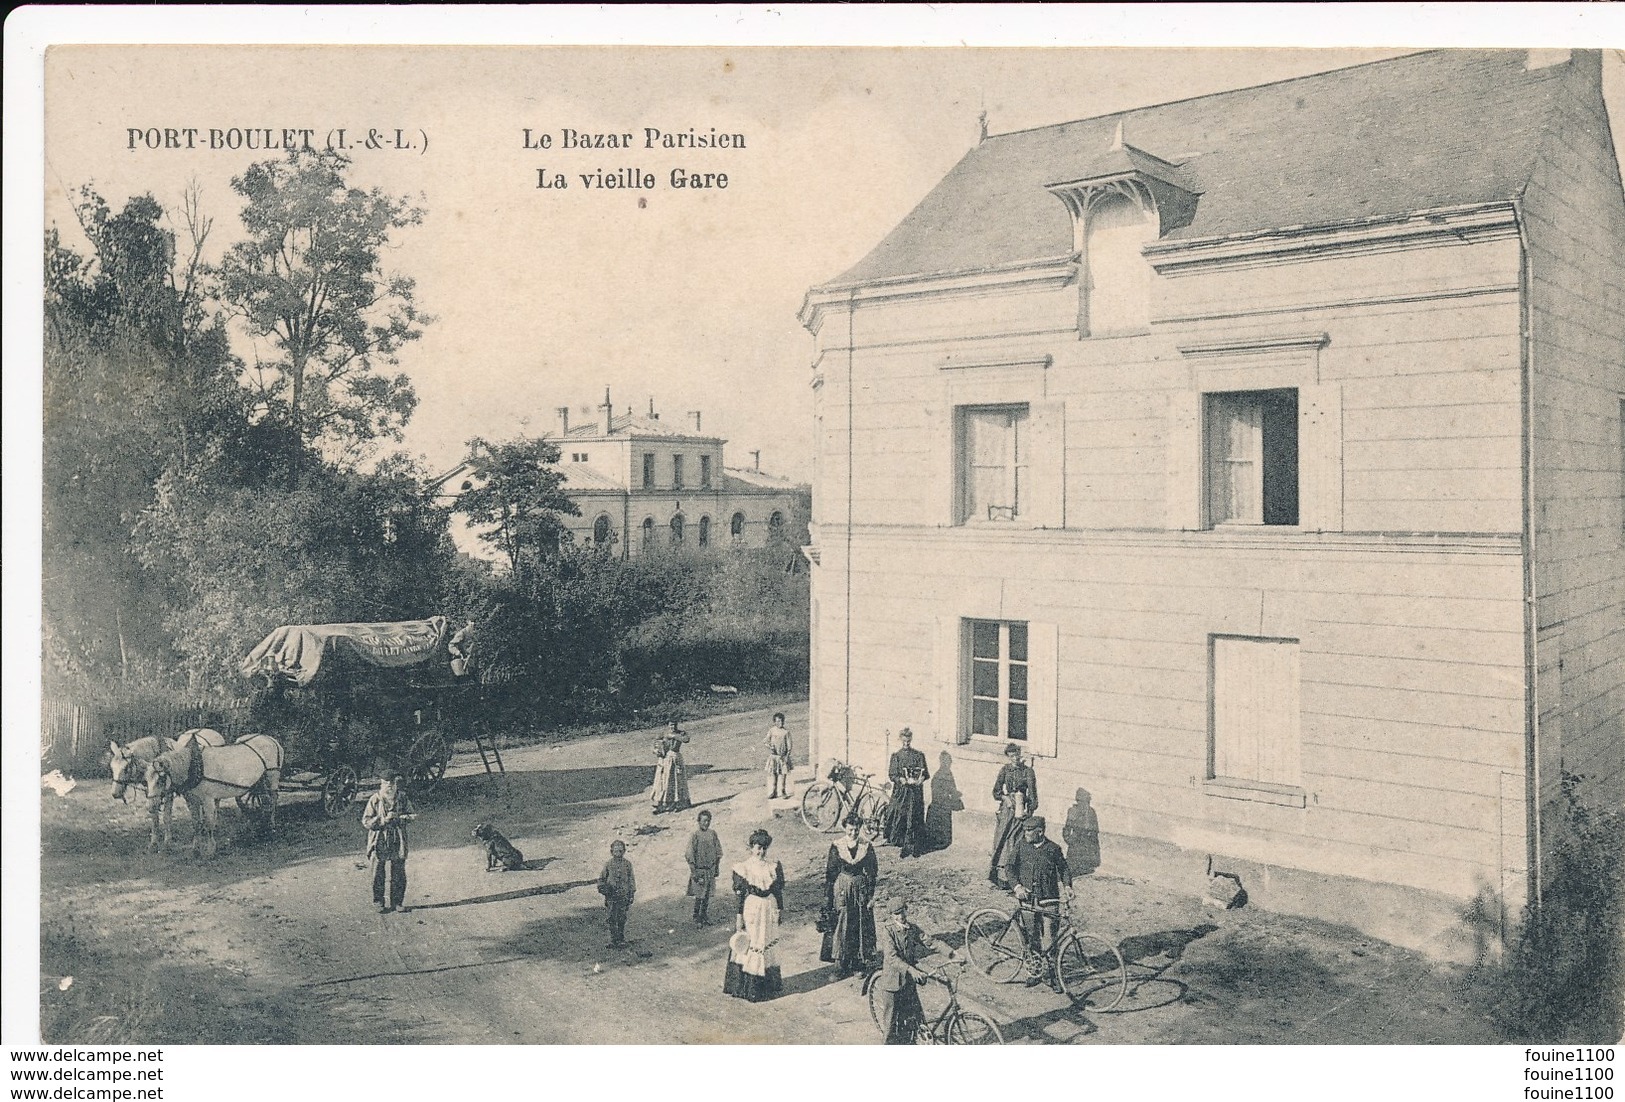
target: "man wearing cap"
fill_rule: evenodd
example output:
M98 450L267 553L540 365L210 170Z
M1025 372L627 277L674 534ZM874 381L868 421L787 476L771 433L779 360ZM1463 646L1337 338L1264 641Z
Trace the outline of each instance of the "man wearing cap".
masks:
M1046 822L1042 816L1032 815L1022 825L1023 839L1014 843L1007 868L1012 888L1018 901L1037 909L1022 909L1020 916L1026 930L1028 951L1041 954L1042 966L1031 968L1028 986L1034 986L1047 980L1053 990L1061 990L1053 965L1054 946L1060 917L1054 901L1066 900L1069 904L1073 897L1072 876L1061 847L1045 836Z
M407 882L406 863L409 847L406 824L416 818L414 807L401 786L405 775L392 771L381 780L379 790L370 797L362 817L363 826L368 830L367 856L373 867L372 889L373 901L379 913L408 910L404 903Z
M994 799L999 804L989 868L989 881L1002 886L1007 879L1004 869L1012 845L1021 838L1021 833L1017 825L1036 809L1038 801L1036 774L1031 765L1022 761L1020 744L1012 742L1005 749L1008 760L997 775L992 793Z
M886 1045L913 1045L915 1041L922 1010L917 987L926 982L926 974L915 965L928 951L921 929L908 921L906 900L893 896L884 907L886 918L881 939L882 968L875 980L876 1005Z

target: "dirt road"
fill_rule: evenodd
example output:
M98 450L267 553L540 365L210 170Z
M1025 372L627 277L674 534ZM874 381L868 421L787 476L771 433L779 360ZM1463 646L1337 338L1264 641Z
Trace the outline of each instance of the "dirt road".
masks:
M789 877L783 947L787 996L755 1006L722 996L730 897L717 900L721 924L696 930L689 919L682 854L694 817L652 814L646 794L653 770L650 731L604 735L508 751L508 776L494 783L466 761L455 766L415 823L406 914L378 915L372 907L357 805L340 821L327 821L312 804L287 806L276 841L253 842L233 811L223 813L223 829L245 833L211 862L145 853L145 808L109 802L106 781L89 779L65 797L44 794L42 1027L47 1041L132 1040L215 1043L877 1043L856 978L838 982L817 957L816 917L826 841L806 831L788 802L769 804L759 759L767 711L695 721L687 754L693 800L714 814L728 865L744 855L748 832L765 825ZM1134 992L1120 1012L1091 1019L1050 993L970 981L965 988L1019 1042L1473 1042L1494 1040L1485 1021L1459 996L1459 975L1340 928L1248 911L1217 914L1190 900L1133 881L1095 876L1080 885L1087 913L1133 959ZM952 938L971 909L1000 899L977 875L980 847L966 843L904 864L882 849L883 879L907 891L926 930ZM640 885L624 951L608 949L603 903L593 887L612 839L625 840ZM481 820L495 823L530 859L525 871L489 875L469 831ZM805 732L805 704L785 708L797 735Z

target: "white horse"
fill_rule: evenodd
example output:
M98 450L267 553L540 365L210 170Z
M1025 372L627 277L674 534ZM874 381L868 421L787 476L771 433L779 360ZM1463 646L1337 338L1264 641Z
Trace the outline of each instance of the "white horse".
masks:
M206 855L213 856L217 847L218 803L219 799L263 796L268 803L271 829L274 833L279 780L284 761L284 749L276 739L262 734L245 735L232 744L218 747L183 736L174 748L153 758L146 766L146 785L149 799L160 799L178 794L186 800L194 824L193 851L197 855L206 838Z
M175 748L177 741L164 736L146 736L122 746L115 741L110 742L111 753L110 766L113 782L112 798L119 800L125 799L127 787L144 783L146 765L156 757ZM165 799L149 801L148 811L151 824L149 851L167 851L172 839L172 812L174 799L171 795ZM226 736L212 729L194 729L183 733L183 738L191 738L202 744L219 747L226 745Z

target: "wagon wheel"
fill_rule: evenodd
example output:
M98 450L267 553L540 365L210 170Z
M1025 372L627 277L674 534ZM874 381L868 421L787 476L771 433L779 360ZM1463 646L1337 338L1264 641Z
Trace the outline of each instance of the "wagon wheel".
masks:
M339 765L329 774L322 787L321 794L321 803L324 814L331 819L337 819L357 794L359 787L359 778L355 769L347 765Z
M452 746L439 731L430 731L422 735L414 742L409 755L409 775L414 791L423 794L431 792L444 775L452 756Z

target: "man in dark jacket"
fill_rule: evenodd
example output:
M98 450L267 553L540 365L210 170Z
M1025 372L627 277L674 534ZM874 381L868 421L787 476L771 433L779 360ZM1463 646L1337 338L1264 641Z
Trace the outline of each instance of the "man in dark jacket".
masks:
M1012 889L1018 901L1035 909L1023 909L1021 918L1027 933L1028 949L1039 956L1038 964L1030 969L1029 987L1047 981L1055 991L1061 990L1054 966L1054 948L1060 917L1057 904L1049 901L1065 900L1069 904L1073 896L1072 877L1061 846L1045 836L1046 822L1042 816L1032 815L1023 822L1023 838L1015 844L1007 868Z

